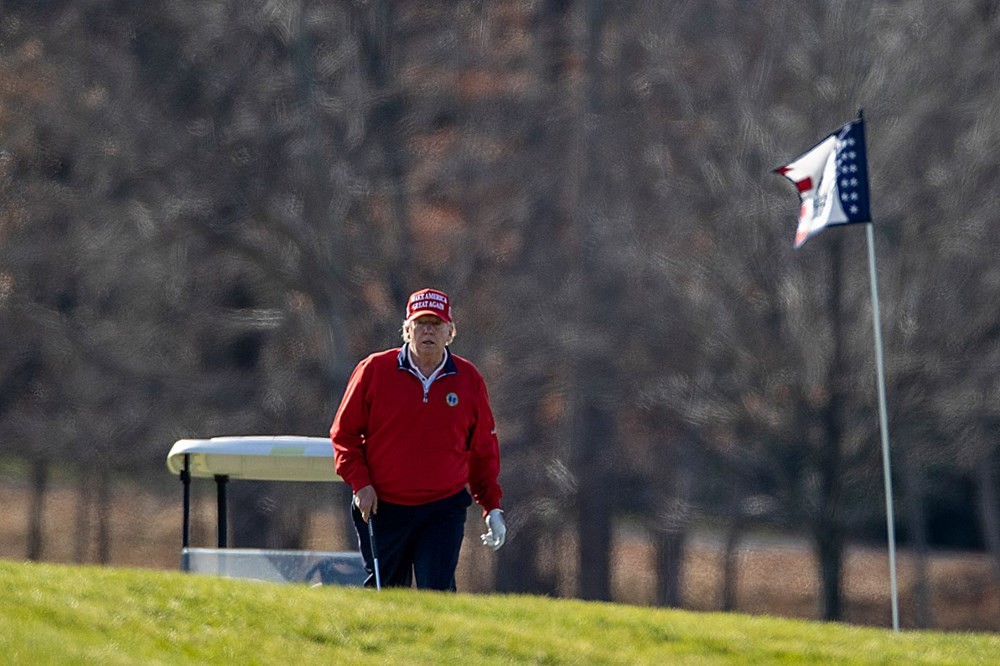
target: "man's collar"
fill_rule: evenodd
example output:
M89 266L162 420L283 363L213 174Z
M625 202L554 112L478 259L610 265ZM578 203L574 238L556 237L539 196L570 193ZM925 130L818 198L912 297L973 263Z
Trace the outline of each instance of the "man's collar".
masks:
M409 350L409 344L404 344L400 349L397 356L398 368L410 371L416 371L411 361ZM454 361L449 347L446 346L443 367L441 367L440 374L453 374L457 372L457 367Z

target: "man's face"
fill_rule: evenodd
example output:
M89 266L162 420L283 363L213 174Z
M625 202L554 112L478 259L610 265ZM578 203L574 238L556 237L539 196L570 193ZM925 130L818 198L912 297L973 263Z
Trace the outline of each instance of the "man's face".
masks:
M410 329L410 343L415 353L422 355L435 355L443 353L450 334L450 326L438 317L431 315L422 315L409 323Z

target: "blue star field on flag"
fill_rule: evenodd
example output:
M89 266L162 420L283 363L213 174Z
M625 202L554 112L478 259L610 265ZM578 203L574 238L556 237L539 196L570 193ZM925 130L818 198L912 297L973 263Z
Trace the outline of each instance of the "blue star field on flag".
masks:
M795 247L800 247L807 240L827 226L870 222L869 192L863 118L843 126L800 157L775 171L792 181L799 191L801 204Z

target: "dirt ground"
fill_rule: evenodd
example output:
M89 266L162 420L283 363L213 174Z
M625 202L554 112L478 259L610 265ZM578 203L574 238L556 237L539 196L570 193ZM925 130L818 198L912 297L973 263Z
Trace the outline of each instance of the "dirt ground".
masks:
M739 572L737 611L809 619L818 618L819 586L814 559L807 544L790 539L778 540L747 539L738 552ZM111 521L110 565L171 570L179 568L182 514L179 487L175 497L134 488L116 489ZM963 552L935 552L929 563L933 628L951 631L1000 631L1000 593L986 554ZM854 547L847 551L844 582L845 622L864 625L891 626L891 599L888 557L883 549ZM77 496L72 488L57 488L49 492L45 508L43 560L52 563L97 562L96 519L92 514L84 518L86 539L79 540ZM651 545L638 533L616 539L612 584L614 601L651 606L655 581ZM721 608L723 554L716 540L700 536L689 546L684 565L684 606L692 610L713 611ZM23 560L26 556L28 502L24 484L0 482L0 559ZM458 571L459 589L472 592L489 590L495 556L485 549L476 548L481 525L469 515L468 539ZM319 550L355 550L354 544L345 542L341 516L332 509L312 516L307 548ZM897 554L900 623L904 629L918 626L914 588L916 564L913 554L902 548ZM202 497L194 502L191 545L214 546L215 503ZM559 563L559 594L573 596L575 556L571 540L566 539L553 547L552 560Z

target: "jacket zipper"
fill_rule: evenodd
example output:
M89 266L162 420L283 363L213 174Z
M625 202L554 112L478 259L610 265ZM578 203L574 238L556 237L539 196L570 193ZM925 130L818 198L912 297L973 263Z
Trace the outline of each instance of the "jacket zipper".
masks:
M431 382L427 384L425 388L423 388L423 396L422 402L426 405L429 401L429 391L433 383L444 377L455 373L451 372L446 373L442 372ZM411 369L406 369L421 383L422 388L424 384L418 373Z

